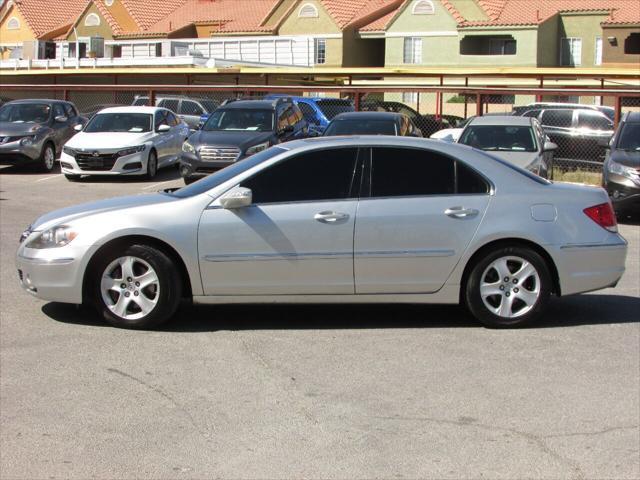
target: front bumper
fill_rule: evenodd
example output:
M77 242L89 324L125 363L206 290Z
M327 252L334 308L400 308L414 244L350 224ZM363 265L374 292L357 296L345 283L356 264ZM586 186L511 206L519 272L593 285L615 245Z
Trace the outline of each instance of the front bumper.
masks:
M81 168L76 158L63 152L60 158L61 173L69 175L93 175L111 176L134 175L141 175L146 173L148 154L147 148L144 151L117 158L111 168L99 167L93 168L89 165L85 165ZM106 164L107 167L111 164Z
M25 248L25 242L19 247L16 259L19 280L23 289L30 294L40 299L65 303L82 304L82 294L83 266L81 259L84 258L81 252L76 248L65 247L50 249L33 249Z
M20 140L8 143L0 144L0 163L7 164L11 164L34 161L40 158L42 147L42 142L37 141L28 146L21 145Z
M241 155L233 161L203 161L199 159L197 155L189 153L183 151L181 155L179 168L181 176L184 178L193 178L204 177L218 170L238 162L245 158L245 156Z
M640 212L640 186L637 185L629 179L619 176L620 175L609 174L605 182L605 188L611 199L616 210L632 210L630 211Z

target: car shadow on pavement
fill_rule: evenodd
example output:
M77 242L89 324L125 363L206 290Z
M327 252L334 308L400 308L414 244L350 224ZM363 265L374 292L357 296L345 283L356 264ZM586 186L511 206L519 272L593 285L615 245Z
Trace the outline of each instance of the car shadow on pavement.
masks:
M172 320L157 330L169 332L201 332L254 330L361 329L424 328L441 328L482 327L463 307L443 305L349 305L342 304L322 305L237 305L197 306L186 304L181 307ZM639 323L640 299L628 296L612 295L581 295L552 300L544 317L529 328L533 329L582 326L589 325ZM88 326L108 326L93 309L58 303L47 303L42 308L43 313L53 320L63 323Z
M41 169L37 162L33 162L29 163L5 166L0 166L0 175L55 175L61 173L60 166L58 162L56 162L53 168L50 172L46 172Z

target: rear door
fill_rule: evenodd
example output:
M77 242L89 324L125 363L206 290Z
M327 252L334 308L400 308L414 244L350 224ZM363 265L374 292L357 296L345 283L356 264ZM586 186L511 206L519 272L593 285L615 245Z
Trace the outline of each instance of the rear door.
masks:
M365 177L369 185L363 188L369 191L369 198L362 197L358 207L354 245L354 269L357 294L388 293L433 293L441 288L467 248L482 220L490 199L489 183L464 163L430 150L407 148L376 147L372 149Z

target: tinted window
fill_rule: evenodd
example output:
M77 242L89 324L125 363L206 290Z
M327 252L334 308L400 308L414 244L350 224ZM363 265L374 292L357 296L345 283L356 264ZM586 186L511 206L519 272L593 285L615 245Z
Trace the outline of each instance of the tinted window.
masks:
M64 108L66 113L69 118L73 118L78 116L77 112L74 107L70 104L64 104Z
M373 135L398 135L396 124L393 120L372 120L351 119L347 120L333 120L324 133L325 136L354 135L364 135L368 134Z
M578 116L578 128L586 128L596 130L613 130L613 126L611 122L603 115L599 115L595 112L580 112Z
M636 151L640 150L640 123L625 123L623 126L618 143L617 148L622 149Z
M54 104L53 109L54 107L54 118L61 116L65 116L66 115L64 109L61 104Z
M357 148L315 151L301 154L279 163L259 173L242 183L243 187L250 188L253 193L253 203L258 204L282 202L317 201L349 198L358 192L352 192L352 183L357 157Z
M181 106L181 114L188 115L201 115L205 113L201 107L196 103L192 101L183 100Z
M302 112L306 121L310 123L317 123L315 111L311 106L305 103L298 103L298 106Z
M489 184L484 180L485 179L472 169L460 161L456 161L456 176L457 188L456 193L461 194L487 194L490 190Z
M426 150L416 149L388 148L373 148L371 180L371 197L380 197L408 196L427 195L450 194L455 193L455 161L449 158Z
M159 102L158 106L165 108L172 111L172 112L176 112L178 111L178 107L179 101L177 100L170 100L166 99Z
M547 126L551 126L568 128L572 126L573 111L569 110L547 110L543 112L541 121L542 125Z

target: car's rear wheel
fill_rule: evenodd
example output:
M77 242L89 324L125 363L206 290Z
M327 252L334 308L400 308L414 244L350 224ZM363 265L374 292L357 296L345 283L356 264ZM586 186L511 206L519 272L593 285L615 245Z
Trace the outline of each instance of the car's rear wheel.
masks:
M168 320L175 312L179 305L182 288L179 272L169 257L159 250L145 245L133 245L120 252L114 252L103 257L93 271L94 301L98 309L109 323L117 327L137 329L152 328Z
M520 327L532 322L542 313L548 302L552 288L551 274L545 260L534 250L524 247L503 247L479 259L473 267L466 285L465 298L467 306L473 315L486 326L495 328L504 327Z
M148 157L147 164L146 174L146 178L150 180L154 178L157 173L158 163L157 154L155 150L151 150Z
M51 172L55 165L55 159L56 155L55 148L52 143L46 143L42 151L39 161L40 166L43 171L47 172Z

